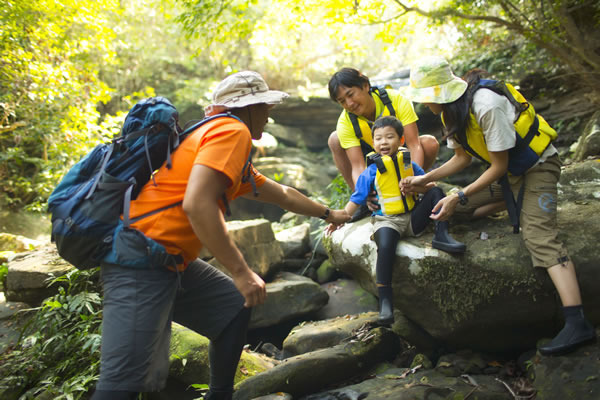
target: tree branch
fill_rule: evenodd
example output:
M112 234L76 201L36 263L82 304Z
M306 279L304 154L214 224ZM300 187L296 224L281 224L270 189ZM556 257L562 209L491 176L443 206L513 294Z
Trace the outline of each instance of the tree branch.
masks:
M25 126L28 124L24 121L18 121L8 126L0 126L0 134L2 134L6 132L10 132L15 130L20 127Z

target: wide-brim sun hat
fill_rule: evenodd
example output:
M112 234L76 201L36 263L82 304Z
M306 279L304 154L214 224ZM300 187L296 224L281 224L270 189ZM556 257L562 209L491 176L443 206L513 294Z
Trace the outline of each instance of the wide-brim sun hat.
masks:
M213 106L223 106L227 108L240 108L255 104L260 104L262 103L272 105L281 103L286 98L290 96L287 93L270 89L260 74L253 71L243 71L231 75L220 82L215 89L212 96Z
M466 91L468 84L462 79L454 75L448 63L443 57L436 56L426 57L421 59L412 66L410 72L410 85L400 88L401 93L411 101L419 103L429 103L444 104L453 102L462 96Z

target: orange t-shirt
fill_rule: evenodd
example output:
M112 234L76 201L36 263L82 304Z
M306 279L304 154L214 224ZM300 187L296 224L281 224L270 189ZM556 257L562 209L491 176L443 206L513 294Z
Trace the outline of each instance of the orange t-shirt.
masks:
M165 207L183 200L192 166L196 164L205 165L226 175L231 183L225 192L228 202L252 190L251 183L241 183L242 171L248 159L251 148L251 135L246 125L235 119L224 117L206 123L189 135L180 145L172 155L172 166L169 170L164 164L154 175L156 186L151 179L142 189L136 200L131 202L130 217L134 218L145 213ZM202 243L196 236L182 206L178 205L142 219L132 224L132 226L163 245L170 254L182 254L186 265L197 257L202 247ZM252 171L257 186L261 186L267 179L252 167ZM224 204L219 205L224 211Z

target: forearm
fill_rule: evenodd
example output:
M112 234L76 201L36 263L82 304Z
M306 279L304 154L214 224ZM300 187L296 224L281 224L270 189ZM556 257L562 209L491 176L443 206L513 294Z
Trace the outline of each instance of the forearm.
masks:
M506 169L499 165L492 164L483 174L478 177L475 181L463 188L463 192L467 197L479 192L484 189L485 189L502 177L506 173Z
M348 202L344 208L344 211L350 216L351 216L356 212L359 207L359 205L355 203L350 201L351 202Z
M416 143L407 146L410 152L411 160L420 166L423 167L424 163L424 152L419 140L417 140Z
M277 183L268 179L258 190L260 194L256 197L248 197L246 194L244 197L251 199L274 204L284 209L295 213L313 217L320 217L325 214L327 207L324 205L312 200L295 189L291 187Z
M462 157L455 154L453 157L441 166L437 168L432 170L423 176L426 182L434 182L447 177L455 174L461 171L469 165L471 161L471 157Z

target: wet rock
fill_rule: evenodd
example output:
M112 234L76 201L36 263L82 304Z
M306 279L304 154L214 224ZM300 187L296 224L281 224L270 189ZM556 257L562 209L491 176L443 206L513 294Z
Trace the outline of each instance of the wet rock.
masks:
M265 303L253 308L250 324L251 329L259 328L276 325L282 322L290 320L300 316L310 314L322 308L328 302L328 295L319 285L310 279L302 276L287 272L283 272L278 274L274 281L266 284L267 296Z
M57 286L48 287L49 280L65 274L75 267L62 259L57 253L56 248L53 244L47 244L34 251L23 253L9 262L8 266L6 295L6 299L9 301L26 303L32 306L37 306L46 298L51 296L57 292Z
M486 376L459 377L449 378L433 370L428 370L404 368L392 368L365 380L359 383L301 397L300 400L327 400L350 399L387 400L444 399L465 399L470 398L482 400L508 400L514 398L503 385L492 377Z
M479 375L484 373L484 371L492 360L486 360L481 354L472 352L467 350L456 353L446 354L440 357L435 368L439 372L446 376L458 377L464 374L472 374Z
M265 219L253 219L255 220L235 221L227 222L227 228L229 235L241 252L251 269L263 278L269 275L271 266L275 265L283 259L283 252L279 243L275 238L270 222ZM227 269L224 267L214 258L210 259L210 252L204 248L199 256L204 259L209 259L209 263L227 273Z
M398 338L390 330L382 328L376 328L345 343L330 348L318 350L286 359L282 363L271 369L253 377L249 378L237 385L233 400L244 400L280 391L290 394L294 397L316 392L329 385L346 380L352 376L369 369L381 361L394 357L399 348Z
M374 323L377 319L378 314L374 312L354 315L348 315L327 320L321 321L303 323L293 328L283 343L283 347L284 357L289 357L310 352L316 350L331 347L337 345L353 336L353 332L368 324Z
M279 242L282 249L284 258L298 258L303 256L310 251L309 243L310 241L309 235L310 231L310 224L304 223L287 229L285 229L275 233L275 239Z
M362 288L357 281L349 279L340 279L320 285L329 294L329 302L314 315L314 319L319 320L328 319L348 315L354 315L366 312L378 310L378 302L375 296Z
M575 399L600 399L600 344L595 344L582 347L572 353L562 356L551 356L547 357L536 354L527 364L527 371L537 391L537 398L552 400Z

